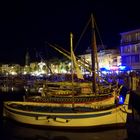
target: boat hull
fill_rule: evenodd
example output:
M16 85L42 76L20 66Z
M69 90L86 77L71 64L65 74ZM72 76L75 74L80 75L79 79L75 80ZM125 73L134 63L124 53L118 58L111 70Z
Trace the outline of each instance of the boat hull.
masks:
M124 104L110 109L100 111L86 112L78 112L66 113L62 112L62 113L49 112L45 112L27 111L13 108L9 106L9 105L14 102L5 102L4 105L4 112L5 116L18 122L32 125L47 126L55 127L72 128L78 128L91 127L106 126L120 124L125 124L127 120L128 106L128 104ZM37 103L21 102L17 102L17 104L24 104L25 106L30 104L38 106L39 106L43 103Z

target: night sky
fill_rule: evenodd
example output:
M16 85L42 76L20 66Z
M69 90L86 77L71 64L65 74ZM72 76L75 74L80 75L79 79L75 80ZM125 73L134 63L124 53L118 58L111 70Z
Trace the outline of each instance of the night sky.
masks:
M119 46L120 40L120 33L131 30L140 28L140 15L139 0L134 0L130 1L126 0L71 0L31 0L20 0L14 1L15 0L0 2L0 63L17 63L23 65L25 58L25 54L28 49L32 62L41 58L45 59L57 56L57 52L48 46L47 42L61 46L65 49L69 51L69 35L72 31L74 35L74 45L78 42L82 32L86 25L92 12L94 16L99 30L99 31L103 44L107 46L107 48L115 48ZM89 46L90 38L87 34L82 39L78 46L75 53L80 55Z

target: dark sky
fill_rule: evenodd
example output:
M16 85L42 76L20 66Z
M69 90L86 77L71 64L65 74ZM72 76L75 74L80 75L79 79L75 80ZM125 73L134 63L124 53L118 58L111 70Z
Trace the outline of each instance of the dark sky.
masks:
M31 0L21 0L13 1L15 0L0 2L0 63L15 63L24 64L25 53L28 48L32 61L36 59L36 52L39 52L44 59L49 57L56 56L57 52L49 48L46 42L59 45L68 50L69 50L69 35L72 31L74 35L74 43L75 45L80 36L90 17L91 13L94 15L99 31L103 44L110 48L118 47L120 42L120 33L123 32L135 29L140 28L140 15L139 0L76 0ZM83 42L82 40L76 50L76 54L81 53L88 47L90 38L85 37L85 42L83 36Z

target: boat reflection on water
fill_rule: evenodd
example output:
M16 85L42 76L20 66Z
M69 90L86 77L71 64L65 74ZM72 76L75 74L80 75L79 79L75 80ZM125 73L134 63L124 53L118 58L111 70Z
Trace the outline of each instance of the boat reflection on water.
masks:
M38 128L25 125L22 125L18 123L14 122L10 120L5 120L3 121L4 131L4 137L5 139L16 140L21 140L25 139L32 140L79 140L77 139L84 140L101 140L105 139L110 140L122 140L127 139L127 133L126 129L123 128L119 129L111 129L99 131L91 130L92 129L88 130L73 131L63 130L58 130L42 128Z
M8 84L1 84L0 87L0 93L19 93L19 95L22 91L23 92L28 95L28 94L31 95L40 95L39 91L40 89L40 87L39 86L27 85L22 85L18 86L20 85L16 85L10 84L12 85Z
M0 85L0 92L4 92L2 93L6 92L4 93L8 92L6 93L11 92L16 92L23 91L25 89L21 86L9 85L3 84L5 85Z

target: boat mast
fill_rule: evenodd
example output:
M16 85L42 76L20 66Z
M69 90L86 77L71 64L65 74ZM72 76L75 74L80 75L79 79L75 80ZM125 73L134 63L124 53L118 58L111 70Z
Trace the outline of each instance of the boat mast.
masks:
M96 93L97 91L96 78L96 69L95 71L96 67L95 63L96 61L96 52L97 54L96 41L95 33L94 20L93 15L91 15L92 30L92 37L91 42L92 40L91 45L91 56L92 70L92 77L93 77L92 81L92 85L93 93L97 94Z
M71 69L72 83L72 108L74 108L74 88L73 90L74 82L74 69L73 56L73 35L74 34L70 33L70 42L71 56Z

